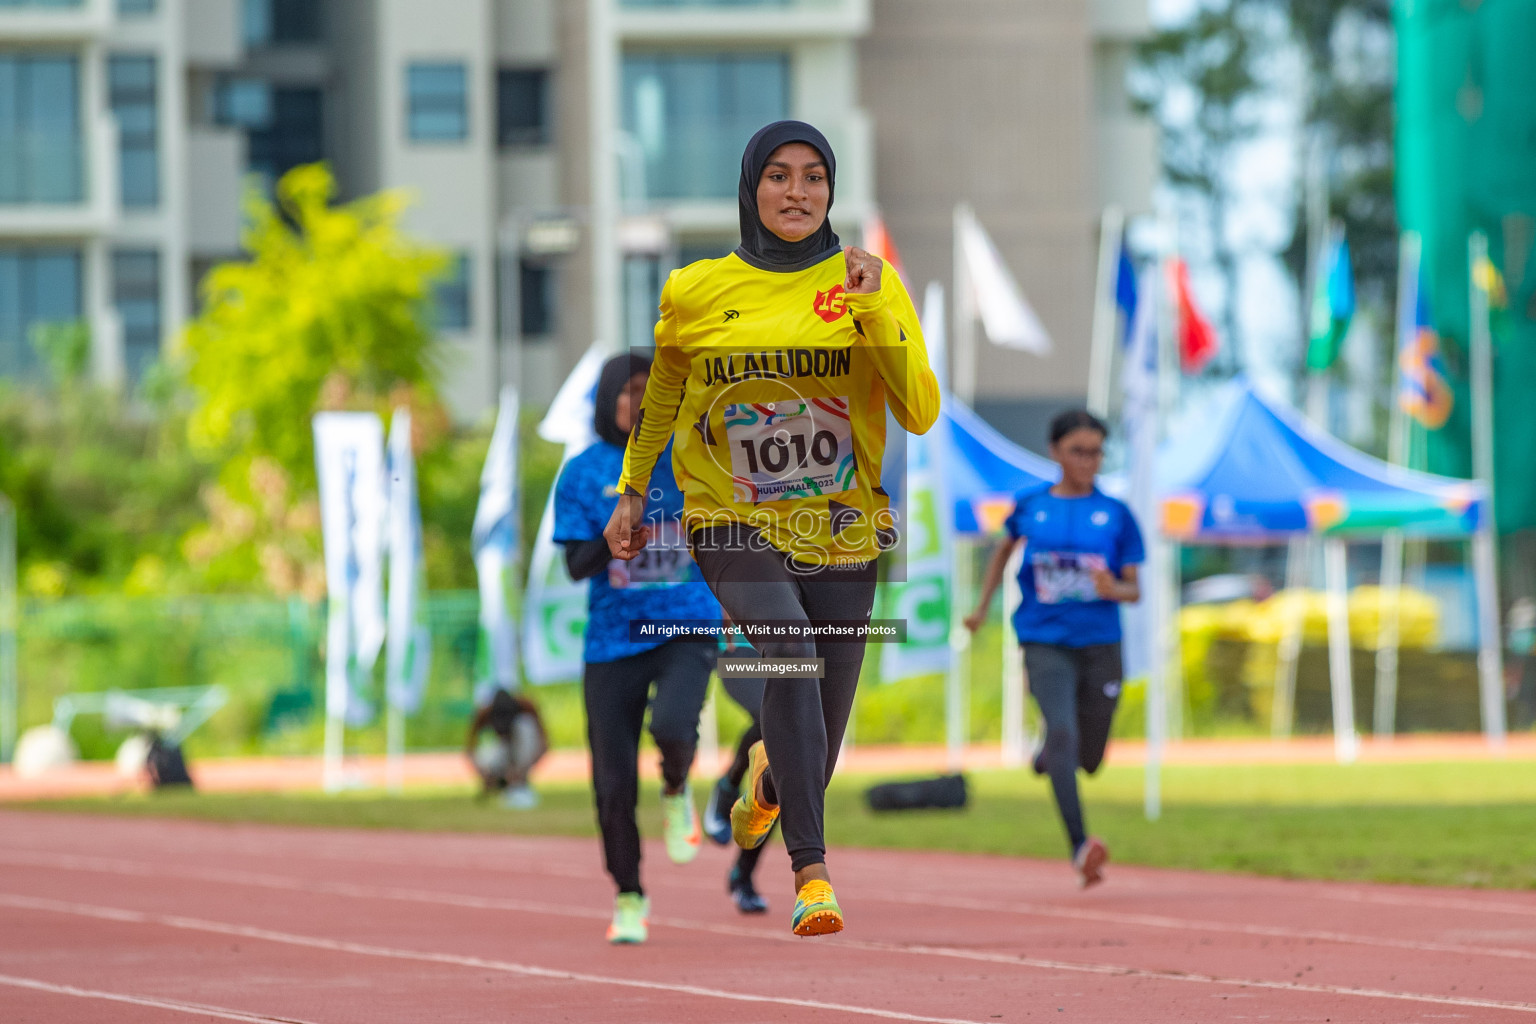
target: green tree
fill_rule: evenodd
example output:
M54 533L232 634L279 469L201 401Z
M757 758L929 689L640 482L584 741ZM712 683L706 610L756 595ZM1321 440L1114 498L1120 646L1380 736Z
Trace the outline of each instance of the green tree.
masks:
M46 377L40 381L0 381L0 490L16 505L20 578L24 592L40 597L118 590L142 594L184 588L188 582L178 551L181 538L198 520L198 491L210 479L210 467L190 454L184 416L153 389L146 389L147 403L129 401L117 392L93 384L88 375L91 334L83 323L58 323L36 328L31 339Z
M1303 112L1306 130L1319 140L1325 151L1330 214L1343 220L1350 244L1358 301L1388 321L1395 299L1398 258L1398 231L1394 191L1394 94L1396 68L1390 0L1283 0L1292 35L1304 56L1309 100ZM1286 252L1287 262L1300 281L1306 263L1306 215L1298 208L1294 237Z
M373 410L385 417L400 403L412 406L418 454L443 439L448 423L435 394L437 345L430 324L431 285L448 267L446 253L405 236L398 224L407 199L400 191L386 191L343 205L334 205L335 182L327 167L317 163L292 169L277 183L275 203L254 192L247 197L244 243L250 259L215 266L202 285L204 308L184 333L182 356L193 399L188 428L194 447L222 462L217 486L204 492L209 521L187 538L186 554L212 586L239 588L263 578L274 591L319 598L322 583L311 418L319 410Z
M1243 253L1233 235L1230 224L1238 197L1233 168L1239 148L1255 137L1261 126L1267 43L1276 35L1276 19L1268 4L1215 0L1200 6L1184 23L1158 32L1141 46L1130 86L1139 103L1155 117L1161 129L1161 159L1164 178L1179 196L1201 207L1208 254L1224 284L1225 299L1218 313L1223 336L1221 363L1233 369L1239 341L1237 313ZM1187 227L1181 224L1181 237L1188 239Z

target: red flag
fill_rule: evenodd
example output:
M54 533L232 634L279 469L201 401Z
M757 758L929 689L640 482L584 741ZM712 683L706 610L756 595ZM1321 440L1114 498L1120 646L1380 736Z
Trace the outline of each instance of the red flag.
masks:
M1218 351L1219 343L1214 327L1194 303L1187 264L1180 258L1174 256L1169 265L1170 287L1174 293L1178 318L1177 331L1181 366L1185 373L1198 373Z
M898 251L886 228L882 217L877 213L871 213L863 224L863 248L892 266L900 277L904 276Z

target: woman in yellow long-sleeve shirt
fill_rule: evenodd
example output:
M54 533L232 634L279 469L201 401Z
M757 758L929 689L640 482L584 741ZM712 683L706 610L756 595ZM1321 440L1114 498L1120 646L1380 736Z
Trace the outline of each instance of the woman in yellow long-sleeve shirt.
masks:
M744 794L732 810L733 835L744 848L759 846L778 817L795 874L794 932L805 936L842 930L843 916L829 883L823 833L824 794L852 707L875 590L877 555L894 541L894 520L880 482L887 406L906 430L926 433L938 416L939 396L912 301L895 272L864 250L842 247L827 220L835 183L835 155L821 132L802 122L780 121L761 129L745 148L739 190L741 246L726 258L699 262L672 273L663 289L652 370L618 484L622 497L605 533L616 558L632 558L653 539L641 523L643 500L653 464L675 431L672 466L685 498L687 544L725 612L744 628L761 657L785 661L770 668L761 711L763 743L753 748Z

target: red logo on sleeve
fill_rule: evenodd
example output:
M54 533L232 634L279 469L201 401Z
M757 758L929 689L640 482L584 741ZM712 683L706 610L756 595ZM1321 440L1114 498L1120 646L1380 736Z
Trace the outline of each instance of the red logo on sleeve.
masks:
M814 312L828 323L833 323L843 316L846 311L846 299L844 286L837 285L825 292L817 291L814 306Z

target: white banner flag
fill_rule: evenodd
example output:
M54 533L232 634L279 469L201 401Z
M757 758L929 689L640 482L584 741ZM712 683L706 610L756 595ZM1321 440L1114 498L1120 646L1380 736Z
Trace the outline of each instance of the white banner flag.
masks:
M497 419L481 478L480 494L472 534L472 549L478 577L480 600L480 641L477 658L476 699L483 702L496 687L514 691L519 685L517 640L513 603L517 592L518 518L517 484L518 398L513 388L502 388Z
M977 310L988 338L994 345L1026 351L1042 356L1050 354L1053 346L1049 336L1002 259L994 244L968 207L957 220L960 245Z
M904 519L906 580L884 584L881 605L883 617L906 620L908 637L904 644L882 644L880 676L885 683L947 671L952 656L949 644L953 513L946 500L941 461L942 446L948 441L947 423L942 419L925 435L906 435L907 451ZM946 334L944 292L940 285L930 283L925 293L922 321L930 362L936 369L943 366Z
M587 615L588 582L570 580L559 545L553 543L554 494L551 488L532 551L523 624L524 671L529 681L537 686L580 678ZM578 363L561 387L538 429L541 438L565 446L561 465L597 441L593 420L595 388L608 352L595 344Z
M431 637L423 601L425 590L422 527L411 437L412 433L410 411L403 407L396 409L391 422L388 456L389 480L389 555L388 630L386 644L386 700L405 715L414 714L420 707L428 678L431 656Z
M371 673L384 639L383 561L386 508L382 423L373 413L320 413L313 418L328 598L326 669L326 710L328 717L343 719L350 725L360 725L372 718Z
M1127 344L1123 378L1124 397L1122 421L1127 449L1130 483L1128 503L1146 539L1149 555L1160 518L1155 497L1154 478L1158 428L1158 313L1161 300L1156 271L1141 275L1138 303ZM1162 598L1153 574L1154 563L1149 559L1141 571L1142 601L1122 606L1124 673L1126 679L1142 678L1149 672L1153 663L1154 629L1154 603Z

